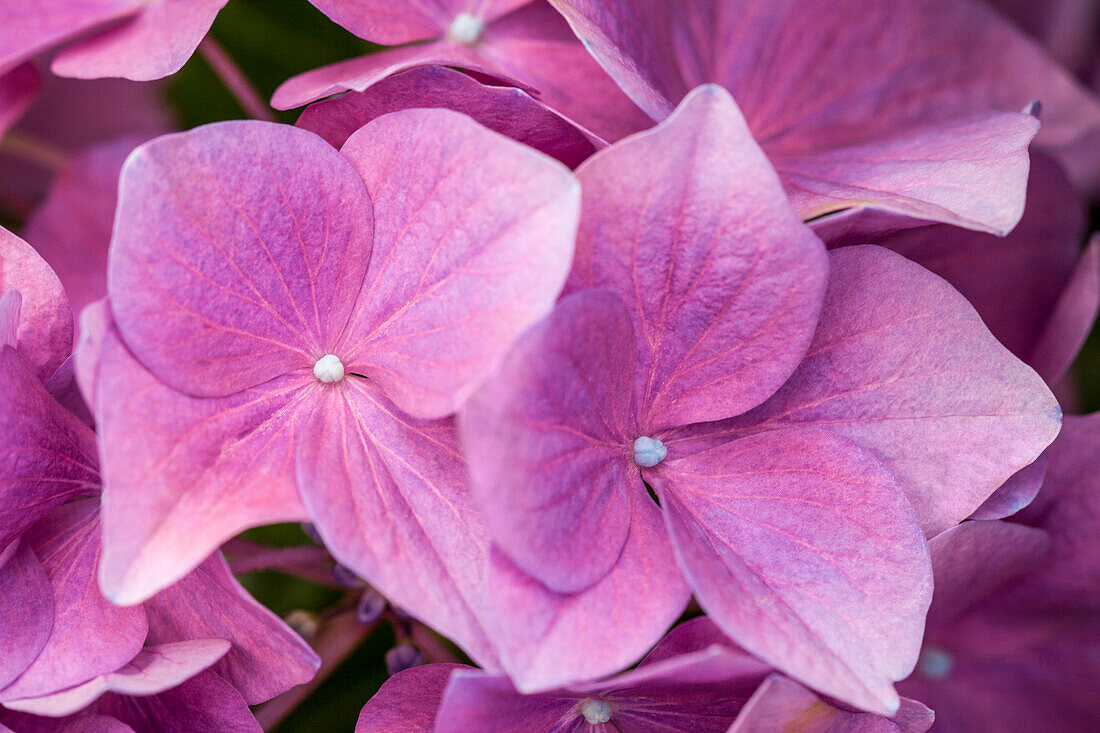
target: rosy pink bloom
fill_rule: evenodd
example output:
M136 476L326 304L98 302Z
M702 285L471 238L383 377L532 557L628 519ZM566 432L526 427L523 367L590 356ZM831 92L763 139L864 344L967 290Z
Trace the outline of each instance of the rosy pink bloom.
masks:
M0 7L0 75L41 53L80 36L85 36L66 45L53 59L51 67L57 75L87 79L106 77L122 77L138 81L159 79L177 72L193 53L227 0L38 0L32 3L6 2ZM83 35L100 28L106 29L90 35Z
M707 82L725 85L743 111L753 134L774 164L799 214L806 219L855 206L869 206L894 214L1002 234L1012 229L1022 212L1027 171L1027 145L1040 126L1022 112L1034 99L1043 102L1043 129L1038 142L1071 160L1076 144L1091 131L1100 129L1100 103L1009 24L973 0L917 0L901 3L855 0L827 3L801 3L790 0L702 0L682 4L660 0L551 0L607 71L638 105L658 121L668 115L688 90Z
M596 144L580 130L520 89L482 84L470 76L442 66L426 66L414 68L384 79L363 92L350 92L339 97L314 103L303 112L296 124L319 135L338 148L359 128L381 115L410 108L446 108L465 114L492 130L545 153L573 169L595 151Z
M494 664L492 644L481 624L487 539L469 493L451 414L494 366L515 336L550 310L569 272L579 205L578 184L561 164L446 110L409 110L378 118L354 134L338 152L316 135L294 127L252 122L223 123L153 141L134 152L124 170L108 278L115 327L103 335L98 372L83 370L96 404L105 467L104 544L101 583L110 599L127 603L143 600L180 577L228 538L251 525L310 518L335 556L401 607L452 637L483 664ZM110 322L110 314L91 312L101 327L89 329L89 349Z
M932 581L922 530L933 535L964 519L1016 470L1034 460L1059 430L1059 408L1040 378L998 344L963 298L942 280L881 247L847 247L829 255L788 205L779 182L724 89L712 85L697 90L661 125L600 152L579 167L584 211L568 295L548 318L522 336L502 367L469 402L460 419L474 489L496 546L490 581L502 664L525 692L609 674L636 659L682 609L688 592L669 559L673 554L701 606L738 644L777 668L823 692L871 711L892 712L898 703L890 681L903 678L915 663Z
M968 521L931 541L937 590L929 614L924 648L916 672L899 686L902 690L932 706L937 712L937 729L949 733L978 730L994 733L1027 730L1062 732L1090 730L1100 718L1100 707L1095 691L1100 683L1100 554L1095 521L1100 511L1100 486L1094 464L1100 445L1100 414L1066 418L1062 433L1050 449L1051 459L1043 488L1035 502L1016 517L1029 526L1004 522Z
M506 80L519 79L544 103L603 138L614 139L648 125L645 115L619 90L571 33L561 17L542 0L434 0L430 2L392 2L388 0L311 0L322 12L359 37L387 46L401 46L307 72L284 83L274 94L271 105L283 109L300 106L340 91L362 91L388 76L415 66L434 65L457 66Z

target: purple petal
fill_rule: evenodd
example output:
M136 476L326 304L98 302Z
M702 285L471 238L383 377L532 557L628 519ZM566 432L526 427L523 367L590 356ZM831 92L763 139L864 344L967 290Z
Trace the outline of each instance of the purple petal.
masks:
M935 634L1002 585L1038 566L1048 554L1051 545L1049 536L1041 530L1000 521L969 521L947 530L929 542L935 577L935 592L927 621L930 636Z
M135 150L123 168L116 228L110 254L108 282L114 316L125 341L142 363L167 384L195 396L226 396L296 369L306 375L321 356L332 353L358 293L371 251L371 205L365 187L346 160L314 134L285 125L245 121L212 124L186 133L163 136Z
M4 436L0 454L0 548L5 547L51 510L76 497L98 494L100 485L96 442L92 431L54 400L28 369L22 358L10 347L1 347L0 352L0 435Z
M133 148L144 140L140 137L128 137L88 148L69 160L67 166L54 179L47 197L26 222L25 234L27 239L58 275L74 311L78 312L87 305L106 296L107 251L110 242L118 193L119 174L124 161Z
M74 376L84 401L94 414L96 408L96 399L100 354L106 333L114 328L114 321L109 301L105 298L87 305L79 314L79 337L72 357Z
M54 605L49 579L27 541L16 540L0 551L0 618L4 619L0 626L0 690L17 678L36 658L49 639L54 621Z
M771 400L749 414L704 430L713 438L786 426L819 426L868 448L895 475L916 509L927 535L932 536L967 517L1016 471L1033 462L1058 433L1061 409L1039 376L1012 356L989 333L972 307L943 280L881 247L860 246L831 251L831 278L815 339L799 369Z
M1078 260L1085 222L1085 204L1058 164L1046 156L1037 153L1032 159L1028 191L1028 204L1019 226L1005 238L945 226L924 227L886 236L851 242L856 244L873 241L904 256L946 279L972 304L995 337L1018 357L1035 366L1032 356L1062 292L1066 288ZM1076 332L1087 327L1077 318L1066 318L1066 330ZM1051 346L1073 346L1074 339L1063 340L1052 336ZM1039 371L1051 385L1054 375Z
M133 728L111 717L84 713L78 716L62 718L61 719L37 717L0 708L0 733L135 733ZM15 731L4 726L3 722L16 727Z
M453 671L471 669L462 664L430 664L407 669L389 678L363 707L355 729L356 733L373 733L377 731L400 731L404 733L429 733L433 731L437 712L445 689Z
M1030 504L1041 489L1049 463L1049 447L1035 462L1021 469L1000 486L969 518L977 520L994 520L1012 516Z
M1065 287L1027 361L1052 385L1064 376L1084 344L1096 321L1100 306L1100 235L1094 235Z
M83 398L78 385L75 372L75 356L71 355L55 372L45 384L46 390L55 400L87 426L94 428L94 420L88 407Z
M490 555L489 592L496 622L491 630L504 666L520 691L537 692L615 673L639 659L683 611L691 595L680 570L672 560L672 550L657 507L647 497L640 497L631 507L632 526L618 563L605 577L582 592L568 595L554 593L510 562L497 550Z
M768 150L795 209L804 220L870 202L873 207L908 217L946 223L1003 236L1013 229L1023 214L1028 167L1028 145L1039 129L1039 121L1026 113L987 113L913 129L888 137L848 145L790 153Z
M223 399L188 398L160 382L133 358L113 327L104 337L97 386L97 422L100 428L104 487L103 525L104 549L99 578L104 593L117 603L140 603L187 574L229 538L249 527L270 523L305 520L307 516L299 500L293 474L294 438L307 404L308 389L293 374Z
M154 730L158 733L191 733L195 731L216 731L220 733L261 733L262 730L243 699L233 686L210 671L205 671L189 679L178 686L154 696L138 698L109 694L102 697L96 707L97 712L112 716L140 730Z
M397 4L380 0L311 0L309 1L335 22L362 38L381 45L394 45L444 37L459 14L470 16L485 24L525 4L531 0L411 0Z
M140 651L148 630L146 615L141 607L118 608L101 595L96 584L96 566L100 553L98 501L83 498L62 506L32 528L26 535L53 587L55 611L54 627L49 639L37 658L15 682L0 691L0 699L7 701L50 694L119 668L133 658Z
M484 627L488 538L465 483L465 470L452 421L425 421L408 417L366 380L350 377L325 389L313 413L303 424L298 443L297 476L309 515L335 557L400 607L453 640L483 666L497 666L494 645Z
M316 103L304 110L296 124L319 135L338 148L359 128L379 116L409 108L446 108L465 114L492 130L551 156L573 169L594 152L595 144L579 130L521 89L485 85L467 75L442 66L429 66L412 69L382 80L363 93L349 93L337 98Z
M233 647L212 669L223 678L232 683L250 705L262 702L313 678L321 661L306 642L277 617L259 603L236 581L223 558L216 554L174 585L160 592L144 604L149 620L148 644L160 644L171 641L207 638L226 639Z
M899 486L868 451L822 431L798 429L740 439L676 461L674 448L650 480L662 498L666 521L681 564L700 603L715 623L740 645L776 667L826 693L866 709L887 713L897 710L897 697L890 684L910 672L919 654L925 613L931 598L932 566L917 518Z
M650 132L635 136L594 156L579 169L585 204L570 288L606 287L622 297L633 317L638 340L638 387L643 427L646 431L725 418L742 412L764 401L791 375L810 342L828 273L823 246L790 209L773 170L753 142L733 101L720 87L706 86L691 94L673 116Z
M16 336L16 349L43 383L49 378L71 352L73 340L73 320L69 303L57 277L45 262L28 244L5 229L0 228L0 296L11 290L18 290L22 297Z
M23 64L5 73L0 73L0 136L4 135L21 116L34 99L40 87L40 77L32 64Z
M452 413L497 363L516 336L550 311L565 281L571 263L580 198L579 186L567 169L543 155L485 129L464 116L445 110L407 110L377 119L352 136L341 150L367 183L375 213L375 249L348 335L342 344L350 370L377 382L398 407L417 417L441 417Z
M37 715L56 717L70 715L84 708L107 692L136 696L153 695L175 687L207 668L227 653L230 643L221 639L200 639L143 648L133 659L115 671L99 675L78 686L45 696L4 701L4 707Z
M470 400L460 419L473 490L495 544L518 566L559 594L581 591L604 577L619 560L630 526L630 504L647 496L630 447L638 436L633 400L635 339L628 312L617 297L605 291L585 291L565 298L548 318L522 335L499 370Z
M776 731L797 731L801 733L924 733L933 725L934 713L919 702L903 698L897 716L891 719L870 713L854 712L834 707L798 683L779 675L774 675L764 682L737 719L729 733L772 733Z
M458 667L451 673L436 716L436 729L456 733L481 733L485 731L545 731L549 733L564 733L573 729L580 716L576 708L583 697L565 690L533 695L523 695L516 690L507 676L486 674L483 670L466 669Z
M639 665L639 667L654 663L672 657L702 650L714 645L723 646L732 652L740 655L750 664L764 665L740 648L707 616L700 616L677 625L656 645Z
M92 0L85 2L73 2L69 0L40 0L32 5L20 3L6 4L0 12L0 72L47 49L54 44L101 24L134 13L145 4L142 0Z
M84 79L95 79L105 77L121 77L137 81L149 81L163 78L180 70L197 48L227 0L146 0L139 14L119 25L68 46L54 58L50 68L56 75Z

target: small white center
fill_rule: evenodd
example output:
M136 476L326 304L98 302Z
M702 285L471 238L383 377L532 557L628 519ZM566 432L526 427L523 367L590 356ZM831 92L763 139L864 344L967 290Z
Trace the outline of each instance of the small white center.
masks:
M588 724L595 725L608 722L611 718L612 708L610 702L599 699L587 698L580 704L580 712L583 716Z
M641 467L653 467L657 465L667 457L667 449L661 441L650 437L643 436L636 439L633 444L634 456L634 462Z
M481 19L467 12L463 12L455 17L447 32L447 38L454 42L469 46L475 45L481 38L485 26Z
M335 354L327 354L318 359L314 366L313 371L316 378L323 383L330 384L342 380L345 374L344 367L340 359Z
M936 647L928 647L921 652L918 660L917 667L921 675L929 679L938 680L946 678L953 668L953 658L948 652Z

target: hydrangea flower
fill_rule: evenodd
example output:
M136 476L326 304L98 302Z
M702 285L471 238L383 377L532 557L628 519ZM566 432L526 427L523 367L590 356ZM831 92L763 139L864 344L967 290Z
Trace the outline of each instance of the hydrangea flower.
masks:
M937 712L937 728L949 733L978 730L998 733L1023 730L1084 731L1100 719L1100 706L1093 692L1100 683L1100 552L1096 531L1100 494L1094 462L1100 445L1100 414L1067 418L1061 435L1050 448L1051 458L1043 488L1035 502L1016 517L1022 524L994 521L969 521L931 540L936 586L921 657L913 676L899 684L901 690L931 705Z
M755 137L779 173L797 211L805 220L854 206L1005 235L1023 212L1028 145L1039 124L1022 112L1038 98L1043 104L1043 130L1038 141L1071 162L1082 137L1100 128L1100 103L1003 19L972 0L921 0L899 3L853 0L829 4L765 0L705 0L685 4L654 0L551 0L605 69L640 107L658 121L668 115L688 90L707 82L725 85L740 106Z
M849 247L827 254L789 206L778 181L726 91L710 85L697 90L661 126L599 152L577 170L584 196L577 254L566 297L549 317L521 337L499 371L471 398L460 418L474 489L496 547L491 585L502 664L525 692L606 674L633 661L684 607L688 583L702 607L738 644L795 679L863 709L889 714L898 706L890 681L903 678L915 662L932 582L922 530L932 536L964 519L1016 470L1033 461L1057 433L1061 412L1041 379L994 340L967 302L940 279L881 247ZM669 561L674 552L684 577L677 582ZM664 583L655 586L648 575L657 565Z
M50 67L57 75L80 78L122 77L138 81L159 79L177 72L191 56L227 0L98 0L94 2L79 0L41 0L35 3L5 2L0 8L0 76L21 63L60 44L67 44L53 59ZM96 34L88 32L110 25Z
M429 3L391 2L384 0L310 0L326 15L359 37L386 46L401 46L317 69L287 80L273 95L272 106L283 109L300 106L341 91L362 91L388 76L415 66L434 65L457 66L508 81L517 79L552 108L603 138L614 139L647 125L646 117L596 64L545 0L444 0Z
M124 168L108 276L111 313L102 312L85 345L92 351L104 327L97 367L81 369L95 402L105 468L103 587L108 597L123 604L141 601L180 577L228 538L250 525L310 518L335 556L401 607L449 636L485 665L494 664L493 643L482 627L486 538L465 486L465 471L450 415L493 367L515 335L549 312L569 271L579 204L578 184L562 165L447 110L410 110L378 118L349 138L340 152L306 130L264 123L224 123L156 140L135 151Z

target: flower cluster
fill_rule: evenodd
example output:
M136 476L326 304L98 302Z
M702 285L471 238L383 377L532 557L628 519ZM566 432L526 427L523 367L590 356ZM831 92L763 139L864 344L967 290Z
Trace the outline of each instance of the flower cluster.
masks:
M22 236L0 227L0 731L252 731L276 725L368 632L385 623L397 630L387 680L361 710L356 731L928 731L1085 731L1100 717L1100 421L1069 372L1100 310L1100 235L1085 249L1087 198L1100 190L1100 100L1086 85L1100 58L1094 38L1053 31L1100 21L1087 2L1022 3L987 0L432 0L308 0L330 20L382 49L285 79L267 105L209 32L227 0L0 0L0 204ZM177 130L153 81L176 74L197 50L252 117ZM264 568L342 589L325 608L277 617L234 578ZM279 523L304 523L315 543L273 549L242 532ZM272 109L304 108L294 125L279 123Z

